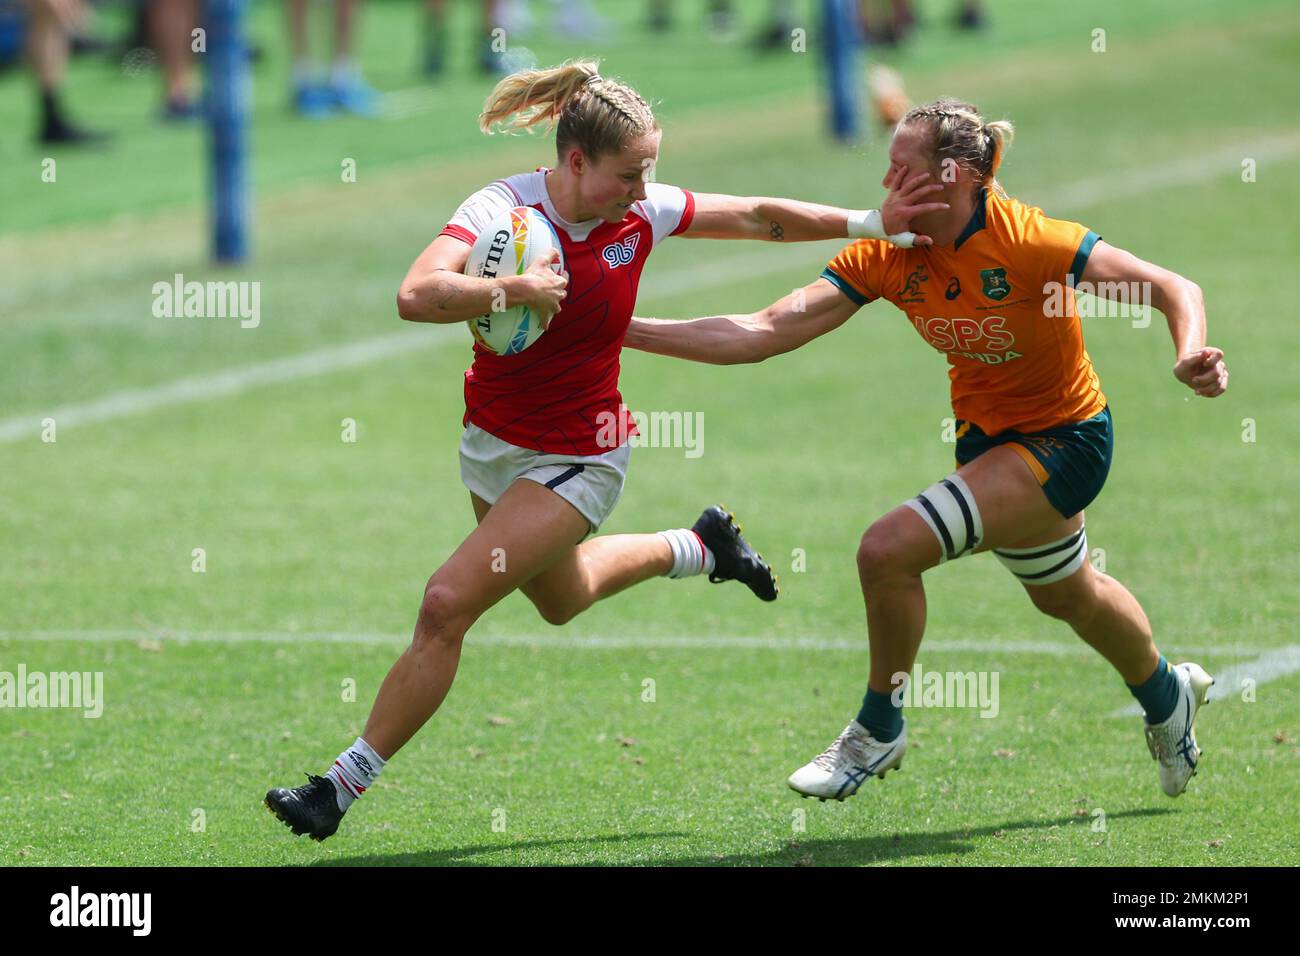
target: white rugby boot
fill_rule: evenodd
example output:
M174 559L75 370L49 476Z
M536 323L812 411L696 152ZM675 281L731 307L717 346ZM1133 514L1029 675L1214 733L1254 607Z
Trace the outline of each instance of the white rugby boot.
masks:
M787 782L790 787L806 797L817 797L822 800L833 799L841 801L857 792L860 785L871 775L883 777L889 770L898 768L906 749L906 719L897 738L886 744L874 739L864 727L854 720L824 752L791 775Z
M1208 702L1209 689L1214 683L1213 679L1198 663L1186 662L1174 666L1179 683L1179 697L1174 711L1166 721L1155 725L1145 724L1145 735L1151 755L1158 762L1161 787L1166 794L1174 798L1183 792L1189 780L1195 773L1201 751L1197 744L1194 732L1194 724L1199 708Z

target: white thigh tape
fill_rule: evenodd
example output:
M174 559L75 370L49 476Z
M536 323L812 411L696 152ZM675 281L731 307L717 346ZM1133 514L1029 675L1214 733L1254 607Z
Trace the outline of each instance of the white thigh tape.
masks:
M1082 525L1077 532L1058 541L1028 548L1012 549L994 549L995 555L1019 580L1028 585L1046 585L1062 580L1077 571L1087 558L1088 551L1085 531Z
M983 533L982 522L973 495L963 479L954 473L929 487L905 504L924 519L939 540L942 552L941 561L955 559L971 551L980 544Z

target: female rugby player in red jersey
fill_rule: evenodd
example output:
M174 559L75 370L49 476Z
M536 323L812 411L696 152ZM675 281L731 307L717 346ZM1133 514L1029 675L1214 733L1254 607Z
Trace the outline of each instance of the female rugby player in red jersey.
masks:
M515 129L555 120L558 165L498 180L470 196L410 269L398 292L398 314L410 321L461 323L498 308L525 305L550 320L545 334L523 353L501 357L476 345L465 385L466 408L459 460L479 525L429 579L421 602L412 643L394 664L380 689L361 738L341 753L324 777L309 775L305 786L269 791L265 805L295 832L321 840L335 832L344 813L390 759L437 710L452 685L466 631L488 608L520 588L548 623L563 624L596 601L653 577L708 574L711 581L739 580L765 601L776 599L775 575L743 538L731 514L709 507L691 529L587 538L609 515L621 494L635 429L618 392L619 353L631 317L641 271L652 248L668 236L795 241L866 235L909 245L930 241L905 231L912 216L947 208L926 198L937 189L917 177L893 190L883 210L852 211L788 200L699 194L651 181L662 133L646 101L626 85L598 74L595 62L577 62L557 68L515 74L497 84L479 121L485 132L501 122ZM555 227L567 273L558 276L547 261L538 261L521 275L489 279L463 275L471 247L483 227L517 205L534 208Z
M920 335L948 357L957 425L957 470L875 522L862 537L856 558L866 606L870 656L869 688L858 716L823 754L791 775L788 785L804 795L843 800L867 778L898 767L906 747L906 721L891 697L913 668L927 618L922 573L946 560L989 550L1015 575L1038 610L1066 622L1115 667L1145 711L1147 741L1165 794L1178 796L1194 771L1199 754L1193 722L1213 680L1194 662L1170 666L1153 643L1151 627L1140 605L1122 583L1094 569L1088 559L1083 510L1100 492L1111 462L1111 416L1083 340L1073 301L1076 282L1121 284L1152 289L1150 304L1165 314L1175 346L1174 378L1202 397L1222 395L1229 381L1221 350L1205 346L1206 322L1201 290L1193 282L1106 243L1078 223L1048 219L1040 210L1007 197L994 178L1013 129L1005 120L986 124L971 104L942 100L906 113L891 142L886 189L924 172L945 185L936 196L950 207L916 216L911 225L934 240L921 248L900 248L866 238L847 246L812 284L756 313L671 322L633 318L626 346L716 364L755 362L794 349L840 326L869 301L884 297L903 310Z

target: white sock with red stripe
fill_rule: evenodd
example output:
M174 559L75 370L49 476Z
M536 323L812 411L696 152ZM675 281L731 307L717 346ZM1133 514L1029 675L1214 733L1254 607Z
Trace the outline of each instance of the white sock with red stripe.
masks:
M697 533L689 529L671 529L657 532L668 541L673 555L673 566L665 576L672 578L680 578L692 576L702 573L711 573L715 566L714 557L709 549L705 546Z
M334 783L339 809L344 811L371 786L387 763L359 736L353 746L341 753L325 775Z

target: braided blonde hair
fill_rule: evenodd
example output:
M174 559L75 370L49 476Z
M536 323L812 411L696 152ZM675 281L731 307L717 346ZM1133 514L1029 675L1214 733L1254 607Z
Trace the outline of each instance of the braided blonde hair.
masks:
M968 169L981 183L1005 198L1005 191L995 177L1006 151L1014 140L1014 127L1010 121L1000 120L986 123L975 105L950 98L943 98L928 104L914 108L904 115L898 126L920 125L927 130L931 151L941 167L947 159Z
M490 135L497 130L508 132L531 128L541 123L556 126L557 150L562 159L574 146L592 160L620 150L629 139L656 131L660 128L647 101L630 87L616 80L600 76L598 60L577 60L548 69L522 71L502 79L489 95L479 119L480 130Z

